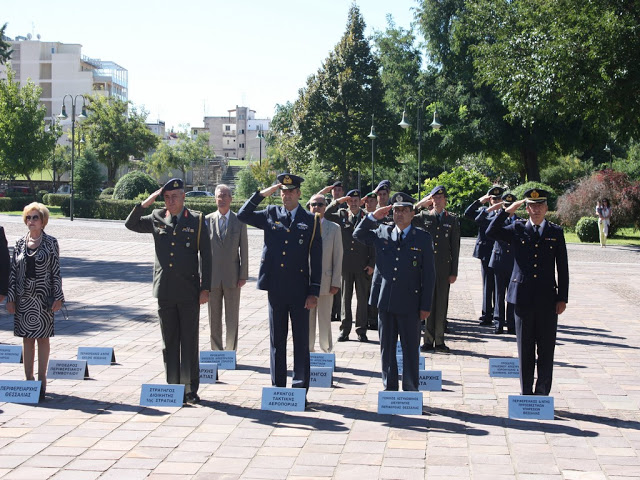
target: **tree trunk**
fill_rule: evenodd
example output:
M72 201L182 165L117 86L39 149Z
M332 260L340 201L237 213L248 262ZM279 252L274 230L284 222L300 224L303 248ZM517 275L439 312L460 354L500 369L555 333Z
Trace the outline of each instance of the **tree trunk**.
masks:
M539 168L537 147L535 137L535 135L530 132L526 132L524 136L521 148L521 159L523 163L526 175L526 181L540 181L540 173Z

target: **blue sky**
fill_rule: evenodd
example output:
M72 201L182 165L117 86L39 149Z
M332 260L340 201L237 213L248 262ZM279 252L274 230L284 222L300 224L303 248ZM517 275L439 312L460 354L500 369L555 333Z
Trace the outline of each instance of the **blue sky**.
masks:
M201 126L204 114L217 116L238 105L248 106L257 111L258 118L272 117L276 104L294 100L309 75L315 73L345 31L348 11L353 0L326 0L315 2L297 0L247 0L243 2L212 0L192 0L188 2L113 0L103 3L74 0L54 2L41 0L31 0L27 2L3 2L0 24L8 23L6 34L12 38L18 35L40 34L43 41L57 41L82 44L84 55L116 62L129 70L129 98L138 106L143 106L149 113L148 121L165 120L168 128L186 124ZM396 24L408 28L412 20L416 0L361 0L357 3L367 25L367 35L387 27L386 15L391 14Z

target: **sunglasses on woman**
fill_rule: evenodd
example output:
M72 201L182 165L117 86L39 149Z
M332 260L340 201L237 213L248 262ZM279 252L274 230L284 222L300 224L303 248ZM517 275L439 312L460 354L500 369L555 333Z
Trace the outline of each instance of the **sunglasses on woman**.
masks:
M26 215L25 218L28 221L32 220L36 221L40 218L37 214L32 216L30 215Z

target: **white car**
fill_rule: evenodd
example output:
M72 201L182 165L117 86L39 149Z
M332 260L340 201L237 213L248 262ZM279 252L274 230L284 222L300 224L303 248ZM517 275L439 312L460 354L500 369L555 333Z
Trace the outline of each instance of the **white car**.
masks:
M185 196L188 198L199 197L214 197L216 196L212 193L208 191L201 191L197 190L199 191L192 191L186 192Z

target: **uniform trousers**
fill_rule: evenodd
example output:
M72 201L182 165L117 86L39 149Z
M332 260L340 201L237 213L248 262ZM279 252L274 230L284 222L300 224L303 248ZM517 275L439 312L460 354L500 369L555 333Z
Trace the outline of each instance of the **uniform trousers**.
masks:
M334 295L319 295L317 307L309 310L309 351L313 353L314 349L316 332L316 318L318 327L318 341L320 348L324 353L328 353L332 351L333 345L331 327L331 312Z
M351 332L353 320L351 307L353 294L355 285L357 303L356 312L356 334L361 335L366 334L367 325L368 292L367 287L368 275L364 270L361 272L342 272L342 301L343 319L340 329L343 335L347 335Z
M506 293L510 283L511 271L507 270L494 269L495 283L494 308L493 317L495 328L502 329L506 326L509 331L514 331L515 327L514 304L508 303L505 302Z
M332 302L331 321L341 321L341 311L342 295L342 291L340 288L333 297Z
M444 344L444 337L446 325L446 319L448 311L449 293L450 289L449 276L448 270L444 271L440 271L436 268L435 284L432 304L432 308L426 322L426 327L424 337L424 344L430 346Z
M558 315L555 314L555 305L543 305L528 309L516 306L515 311L515 323L520 364L520 372L521 394L526 395L548 395L551 389L554 353L556 338ZM533 389L534 371L536 364L536 347L537 349L537 378L535 389Z
M292 387L308 389L310 376L309 335L309 310L304 308L305 297L298 301L284 299L281 295L275 296L268 292L270 335L270 360L272 385L278 387L286 387L287 377L287 365L286 352L289 316L291 320L294 359ZM300 296L292 295L291 298L300 298Z
M483 260L481 263L481 269L483 288L482 318L485 321L491 322L492 320L494 309L494 300L495 280L494 269L489 266L489 262Z
M379 321L378 328L380 339L381 360L382 368L382 381L385 391L398 391L398 373L396 352L398 336L399 334L403 355L402 354L403 363L402 386L403 391L418 391L419 383L419 352L420 322L418 313L401 315L379 310Z
M200 307L197 297L194 301L186 302L178 302L162 300L158 300L158 313L163 342L163 354L166 376L167 384L185 384L185 394L192 393L197 393L199 386L199 316Z
M209 296L208 308L210 327L211 350L223 350L222 337L222 323L223 303L224 301L224 315L226 330L226 350L237 350L238 336L239 312L241 288L235 287L226 287L222 285L216 287L212 287Z

